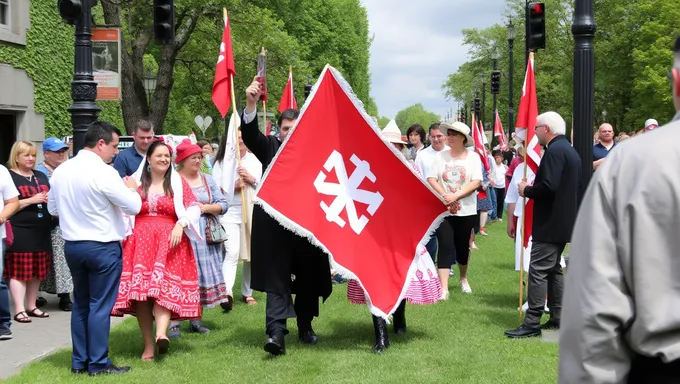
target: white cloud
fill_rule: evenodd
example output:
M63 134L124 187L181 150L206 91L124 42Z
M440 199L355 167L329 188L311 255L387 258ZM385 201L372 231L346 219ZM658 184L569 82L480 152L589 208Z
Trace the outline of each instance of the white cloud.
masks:
M503 21L504 0L425 0L417 2L409 0L362 0L367 10L370 30L374 38L371 48L370 70L372 79L371 94L377 103L380 115L393 118L398 111L416 103L422 103L427 109L443 116L449 108L456 108L452 101L447 101L440 87L449 74L456 71L458 67L466 61L468 48L462 46L462 28L483 28Z

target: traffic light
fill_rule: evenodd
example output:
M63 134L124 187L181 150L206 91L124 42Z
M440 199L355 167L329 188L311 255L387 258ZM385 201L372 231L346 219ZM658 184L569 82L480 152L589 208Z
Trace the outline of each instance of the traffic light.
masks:
M492 94L499 94L501 76L501 72L497 70L493 70L491 74L491 90Z
M175 36L175 23L174 0L154 0L154 8L153 12L154 20L154 33L156 40L164 43L173 41Z
M546 45L545 26L545 7L544 3L527 3L528 8L527 13L528 18L527 23L528 42L527 45L529 50L544 49Z
M57 5L61 17L67 21L72 24L81 16L83 9L81 0L59 0Z
M474 109L475 115L479 116L479 115L481 111L481 102L479 98L480 97L478 97L474 99Z

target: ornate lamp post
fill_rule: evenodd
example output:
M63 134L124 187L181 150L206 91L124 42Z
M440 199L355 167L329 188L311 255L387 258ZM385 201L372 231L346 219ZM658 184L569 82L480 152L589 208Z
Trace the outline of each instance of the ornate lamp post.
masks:
M492 83L493 105L493 112L492 127L494 127L495 129L496 119L497 99L497 95L499 91L500 83L500 71L497 70L497 63L500 56L498 51L497 46L494 46L491 56L492 60ZM492 136L492 141L497 138L493 135Z
M593 0L575 0L574 21L572 27L575 42L574 47L574 93L573 97L574 113L573 121L574 127L574 147L580 156L582 169L582 179L579 199L583 196L592 175L592 131L594 123L594 91L595 63L593 42L596 26L593 14Z
M143 80L143 85L146 92L148 104L150 106L152 98L155 92L157 80L153 73L151 72L147 72Z
M508 127L509 137L514 131L514 111L513 92L514 68L513 53L514 41L516 37L516 32L511 19L508 26L508 35L509 57L509 63L508 86L509 98L508 119Z
M481 110L479 111L478 122L480 119L483 123L485 116L485 111L486 91L486 79L482 74L481 79L482 89Z
M84 137L88 127L92 122L96 121L101 110L96 103L97 85L93 77L92 32L92 15L91 8L96 5L97 0L61 0L57 3L60 14L68 23L75 24L75 68L74 77L71 83L71 92L73 103L68 109L70 113L73 130L73 151L74 155L84 147Z

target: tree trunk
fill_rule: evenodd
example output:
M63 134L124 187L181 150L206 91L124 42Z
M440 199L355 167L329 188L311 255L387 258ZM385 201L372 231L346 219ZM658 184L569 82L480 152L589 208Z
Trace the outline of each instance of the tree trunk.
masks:
M121 15L124 6L131 17L136 17L136 25L132 20L128 20L127 26L129 34L122 33L121 67L122 97L121 105L126 132L131 135L134 125L141 119L149 119L154 126L155 134L164 134L163 124L168 111L170 94L173 84L173 70L177 55L186 43L194 30L201 11L196 9L183 12L177 16L175 25L176 31L175 42L163 43L156 81L156 88L149 106L143 80L145 76L143 58L153 37L151 20L148 16L152 9L150 4L144 3L108 0L101 0L106 24L122 26ZM133 36L131 39L125 36Z

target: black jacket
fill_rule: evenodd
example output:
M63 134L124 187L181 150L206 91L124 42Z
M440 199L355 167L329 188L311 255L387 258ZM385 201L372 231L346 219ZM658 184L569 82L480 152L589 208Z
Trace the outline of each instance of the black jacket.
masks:
M578 210L578 194L581 177L581 162L580 158L565 136L561 135L555 138L547 145L537 172L533 186L527 186L524 191L526 197L534 200L533 222L532 241L554 243L565 243L570 242L573 228Z
M325 299L329 297L332 292L329 258L321 249L313 245L306 239L286 229L264 211L257 203L253 208L251 243L251 287L256 290L264 292L272 292L284 295L291 293L307 292L315 294ZM282 145L280 140L273 136L266 136L259 130L257 116L251 123L241 125L241 133L244 143L262 164L263 175ZM295 275L295 281L291 282L291 274Z

